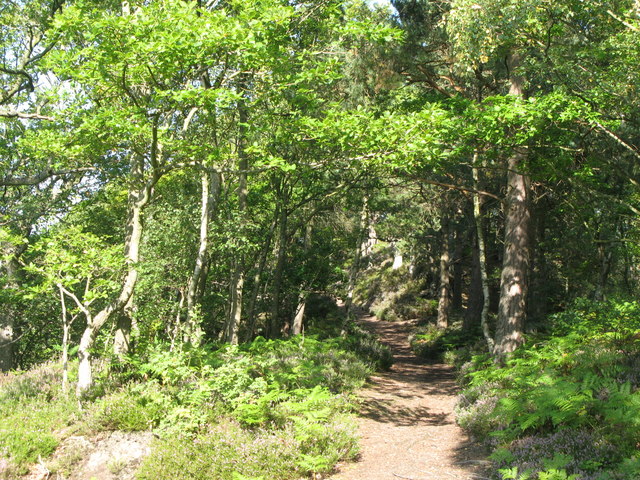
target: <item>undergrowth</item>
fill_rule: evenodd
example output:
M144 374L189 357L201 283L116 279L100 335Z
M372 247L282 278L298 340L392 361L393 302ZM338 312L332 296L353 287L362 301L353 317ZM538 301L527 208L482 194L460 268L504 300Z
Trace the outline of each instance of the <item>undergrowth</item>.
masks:
M487 441L494 449L495 479L582 480L640 479L640 463L637 450L640 440L640 307L637 303L621 302L597 303L579 299L571 309L549 318L549 333L530 338L527 344L516 351L504 365L498 365L487 355L476 356L462 369L464 388L457 409L459 424L476 436Z
M150 346L143 352L112 364L98 375L99 385L80 410L74 396L63 394L60 388L61 374L58 365L47 365L29 372L0 377L0 455L7 460L0 467L0 478L15 478L26 473L30 465L51 455L63 437L79 432L88 436L100 431L154 431L158 437L138 473L138 479L290 479L331 471L337 462L353 458L357 453L357 440L351 414L354 400L350 395L376 369L390 366L392 354L371 335L353 324L342 325L348 334L336 337L300 336L285 340L267 340L260 337L244 346L208 345L196 348L184 344L171 349L169 344L159 343Z

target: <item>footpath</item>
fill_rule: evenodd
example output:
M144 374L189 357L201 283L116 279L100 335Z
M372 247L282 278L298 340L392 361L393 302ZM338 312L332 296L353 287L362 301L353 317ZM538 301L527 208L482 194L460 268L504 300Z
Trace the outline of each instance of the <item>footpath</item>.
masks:
M472 442L456 424L453 410L456 402L457 389L454 369L448 365L426 363L414 356L410 349L408 338L410 331L409 322L385 322L370 316L363 316L358 320L364 327L377 334L382 342L390 347L394 355L394 364L390 371L381 373L371 378L369 384L359 393L362 400L359 422L359 429L361 437L361 457L356 463L343 465L329 480L443 480L447 479L468 480L488 480L486 454L483 448Z

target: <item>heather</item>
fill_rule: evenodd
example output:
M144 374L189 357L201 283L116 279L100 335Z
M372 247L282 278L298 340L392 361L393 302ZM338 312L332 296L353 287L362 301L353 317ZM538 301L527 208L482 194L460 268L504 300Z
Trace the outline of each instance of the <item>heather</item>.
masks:
M578 300L567 310L550 316L548 331L530 335L527 343L502 363L486 355L476 356L461 369L462 390L457 408L458 423L476 437L487 442L494 450L492 455L495 479L586 480L632 479L640 476L640 462L637 458L637 446L640 441L640 384L637 367L640 360L640 344L637 339L640 328L640 305L630 302L597 302Z
M51 456L65 440L73 436L94 436L104 432L121 431L125 432L150 431L157 437L137 474L140 479L186 479L211 478L235 480L248 478L291 479L331 471L337 462L354 458L359 450L352 415L355 400L350 394L380 365L389 365L389 351L357 326L348 323L344 337L295 336L289 339L267 340L261 337L240 346L210 344L197 347L187 344L156 343L148 345L144 354L114 360L99 371L94 389L80 402L62 389L60 365L48 364L24 373L16 373L3 377L0 387L0 433L5 461L0 478L10 479L27 473L33 464L40 462L51 472L65 478L81 458L70 452ZM76 366L73 362L70 374L74 379Z

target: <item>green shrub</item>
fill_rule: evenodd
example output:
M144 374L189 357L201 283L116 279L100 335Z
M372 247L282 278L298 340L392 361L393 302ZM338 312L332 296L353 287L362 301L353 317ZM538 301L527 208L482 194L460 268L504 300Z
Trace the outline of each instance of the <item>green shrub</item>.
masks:
M411 348L415 355L425 359L441 361L453 365L461 366L465 362L470 360L472 355L472 351L477 350L481 351L484 347L478 346L479 333L475 330L466 331L462 329L461 324L454 324L450 327L446 329L442 329L433 324L421 328L412 337L410 342Z
M459 424L480 437L492 437L494 441L514 451L519 459L550 458L565 448L558 444L541 453L540 448L563 438L567 445L579 438L597 437L605 445L615 445L616 454L614 459L595 448L597 442L589 440L582 446L567 453L577 464L549 466L537 463L531 478L567 478L580 471L580 479L625 479L624 467L630 472L636 465L632 459L640 440L640 376L637 370L640 357L640 319L640 309L636 303L614 302L596 303L579 299L571 310L551 316L551 336L530 336L528 343L516 351L505 364L495 364L486 356L477 356L464 367L462 374L463 390L457 409ZM504 464L503 478L525 478L530 467L513 460ZM579 433L560 438L562 431ZM525 442L523 451L518 450L519 442ZM587 453L585 458L578 455L578 451Z

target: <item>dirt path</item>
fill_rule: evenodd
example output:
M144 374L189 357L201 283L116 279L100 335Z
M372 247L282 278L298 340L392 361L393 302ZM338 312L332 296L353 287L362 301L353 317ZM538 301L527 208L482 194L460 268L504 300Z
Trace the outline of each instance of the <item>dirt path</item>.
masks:
M409 326L407 322L390 323L378 320L374 317L364 316L360 321L367 328L377 333L382 341L392 348L395 362L391 370L372 377L369 386L362 391L363 404L359 426L361 437L361 458L357 463L343 466L339 472L330 477L331 480L443 480L447 479L470 480L486 480L484 451L478 446L473 444L455 422L453 410L456 399L455 375L451 367L439 364L425 364L413 355L408 344Z

